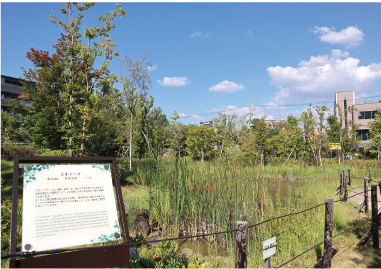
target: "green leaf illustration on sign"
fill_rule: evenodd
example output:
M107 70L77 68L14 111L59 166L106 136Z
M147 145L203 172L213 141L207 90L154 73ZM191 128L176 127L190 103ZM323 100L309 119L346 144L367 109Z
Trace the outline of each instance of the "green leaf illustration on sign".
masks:
M37 173L42 171L44 170L48 170L50 166L51 167L53 167L56 165L25 165L24 168L24 188L26 188L28 184L32 182L37 179Z
M93 168L100 169L102 171L109 171L110 166L108 165L97 165L93 164L92 167Z
M119 225L117 220L115 220L115 223L114 228L118 229L113 233L108 236L104 234L100 235L97 239L90 240L91 243L97 243L111 241L115 240L119 240L120 238L120 236L119 235L117 239L115 236L115 234L121 235L120 234L120 230Z

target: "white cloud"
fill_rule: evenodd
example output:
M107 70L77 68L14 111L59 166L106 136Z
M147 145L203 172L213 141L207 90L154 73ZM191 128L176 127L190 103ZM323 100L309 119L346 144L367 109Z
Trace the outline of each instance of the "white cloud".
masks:
M233 93L238 90L244 89L246 88L242 85L239 85L233 82L230 82L226 80L222 82L221 82L216 85L209 88L209 92L210 91L222 92Z
M193 33L189 36L193 38L196 37L201 37L202 36L201 32L197 31Z
M157 66L158 65L153 65L155 66L148 66L147 70L149 71L153 71L156 70Z
M164 77L163 81L158 80L156 81L164 86L184 86L190 82L187 77Z
M178 114L180 118L187 118L188 116L184 113L180 113Z
M290 67L291 66L283 67L278 66L274 67L268 67L267 70L271 77L270 84L278 87L279 91L273 96L273 101L279 104L286 99L294 99L320 98L325 100L333 98L334 92L345 91L355 91L358 97L374 93L374 83L381 78L381 64L373 63L367 66L359 66L359 59L350 57L343 59L331 57L327 55L312 57L307 61L301 61L298 68ZM332 52L336 56L344 56L348 54L340 52L336 50Z
M250 31L252 30L248 30L247 33L248 36L253 37L254 36L252 32Z
M218 108L215 108L211 110L205 110L203 111L207 113L211 112L215 113L218 112Z
M288 97L290 88L289 90L288 86L287 88L282 88L284 87L280 86L278 87L279 91L275 93L275 97L271 97L272 101L267 102L269 103L264 103L266 106L267 104L266 109L285 109L284 103L284 99Z
M195 114L190 116L191 118L203 121L204 120L203 117L202 117L198 115Z
M347 58L349 56L349 52L343 52L339 49L332 49L331 52L331 58Z
M358 46L364 39L363 40L364 33L359 29L357 27L349 26L348 28L344 29L340 32L336 31L335 27L330 28L326 27L317 27L313 30L312 31L317 34L318 33L321 35L319 39L323 42L327 42L333 44L337 44L346 45L346 47L351 47Z

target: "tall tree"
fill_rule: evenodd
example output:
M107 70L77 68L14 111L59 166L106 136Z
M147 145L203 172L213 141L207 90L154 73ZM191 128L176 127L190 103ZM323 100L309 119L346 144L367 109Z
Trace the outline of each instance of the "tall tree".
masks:
M189 129L188 133L187 142L187 147L188 151L193 158L200 158L203 164L205 157L211 157L213 152L212 151L213 147L212 144L216 142L214 130L209 127L205 126L194 126Z
M88 128L89 123L94 115L92 114L94 106L98 103L97 97L94 93L98 83L102 85L108 82L116 80L116 76L109 72L108 65L113 56L117 56L119 53L112 48L117 44L111 42L109 33L115 26L112 22L116 16L122 17L126 14L120 4L117 4L117 10L112 10L111 15L107 13L99 18L102 24L91 28L83 27L83 33L81 33L80 28L84 15L82 13L87 10L95 4L90 2L81 3L68 3L63 7L60 8L61 13L67 16L68 22L57 20L57 15L51 15L51 21L62 29L63 34L67 41L66 49L62 51L64 88L63 101L65 108L65 113L64 117L66 121L63 128L65 129L67 143L69 148L70 156L73 156L73 150L80 142L80 154L84 155L84 145L87 138ZM99 68L95 68L95 62L99 57L103 57L103 61ZM99 87L102 92L110 87ZM107 90L100 95L108 94ZM77 122L81 122L76 126Z
M315 137L317 144L317 165L321 164L320 165L322 168L322 150L323 148L327 148L327 138L325 130L326 128L324 124L324 116L328 109L326 106L318 107L320 106L315 106L315 109L318 115L317 130L317 132L315 132Z
M136 108L139 102L140 102L147 98L148 92L151 85L151 80L149 75L148 70L151 65L151 61L147 61L148 52L145 51L140 58L135 60L132 56L128 55L120 56L118 60L119 65L121 73L120 79L122 83L122 98L129 112L130 116L130 135L129 140L130 170L132 169L132 162L133 120L136 116Z
M17 114L22 115L21 123L24 128L27 138L38 147L58 150L61 149L66 149L66 145L61 144L62 139L65 135L65 131L62 127L64 123L63 120L65 107L63 98L64 92L64 86L63 73L64 69L63 58L63 53L67 48L67 39L63 34L58 40L56 45L52 45L56 52L51 54L47 51L36 50L32 47L30 51L26 53L26 57L31 61L34 67L26 70L22 67L24 73L23 88L26 93L19 95L19 101L15 101L11 103L13 111Z
M23 133L18 130L18 126L19 124L13 114L6 112L1 112L1 137L2 143L10 142L14 142L21 141L23 136Z
M265 121L265 117L263 117L256 125L256 130L255 135L260 157L261 165L263 168L264 170L265 158L268 148L269 144L269 140L267 136L267 129L268 127Z
M377 113L375 115L375 119L374 121L369 123L368 125L370 129L369 131L371 138L370 137L370 142L373 146L377 148L377 156L378 160L380 159L381 141L381 109L377 109Z

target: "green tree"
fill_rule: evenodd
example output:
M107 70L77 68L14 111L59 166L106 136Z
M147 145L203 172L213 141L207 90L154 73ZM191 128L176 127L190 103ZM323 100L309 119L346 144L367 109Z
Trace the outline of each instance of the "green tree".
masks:
M130 130L129 145L130 171L132 168L133 136L133 132L134 124L133 120L136 116L136 109L139 102L141 102L147 98L148 92L151 85L151 80L147 68L151 66L151 62L146 60L149 52L145 51L138 60L129 55L120 56L118 60L119 65L121 73L120 79L122 83L122 98L125 104L130 116L130 122L129 128Z
M7 112L1 112L1 137L2 143L10 142L14 142L21 141L23 136L23 134L18 130L19 124L15 117L11 114Z
M31 61L34 67L26 70L22 67L24 73L23 88L26 92L19 96L19 100L11 102L12 110L15 114L22 116L20 122L25 133L26 139L30 141L35 145L41 148L47 148L57 150L66 149L66 145L62 145L61 141L65 131L62 129L64 112L63 91L64 86L63 71L63 52L67 46L67 41L65 36L61 36L53 47L56 51L52 55L47 51L35 50L33 47L25 56Z
M272 137L271 141L274 142L274 146L276 149L276 153L282 156L290 158L293 153L295 157L298 153L304 151L303 136L303 132L299 126L299 120L292 115L288 115L286 120L283 125L283 129L276 136Z
M377 109L377 113L375 115L375 119L374 121L369 123L368 126L371 129L369 130L370 136L370 141L371 145L375 147L377 150L377 155L378 161L380 157L381 143L381 109Z
M349 121L348 122L349 129L348 134L348 150L351 156L356 152L360 143L359 138L357 138L358 132L360 125L361 124L357 124L352 120L351 120ZM354 111L357 111L357 109L352 106L349 106L348 108L348 112L349 114L353 114Z
M340 141L340 124L336 115L329 115L327 119L327 127L326 132L330 143L339 143Z
M111 74L108 68L109 62L113 57L118 55L118 52L113 50L116 44L111 42L109 33L115 26L112 22L116 16L122 17L126 14L120 4L117 4L117 10L112 10L111 15L107 13L98 19L102 22L101 26L94 26L90 28L84 27L82 34L80 28L83 17L82 13L92 7L95 3L86 2L88 3L67 3L65 6L60 8L61 13L67 16L68 22L57 20L57 15L51 15L51 22L60 27L67 42L66 48L62 52L62 61L64 86L64 90L62 98L65 113L64 116L65 122L63 129L65 134L64 138L67 142L71 156L80 143L80 154L84 155L84 147L88 132L88 126L95 116L93 112L97 110L93 107L100 103L97 97L109 94L110 87L103 87L108 83L112 83L116 81L117 77L113 74ZM98 57L103 57L103 61L98 69L95 66L95 62L99 61ZM98 90L101 94L95 94L96 89L99 84Z
M315 106L315 109L318 115L317 130L317 132L315 132L315 140L317 144L317 165L320 165L322 168L322 151L323 149L327 149L327 142L328 144L327 136L325 131L326 127L324 124L324 116L328 109L326 106L318 107L320 106Z
M304 145L306 154L308 158L317 160L316 143L317 145L316 140L315 131L317 127L317 124L316 119L313 115L312 109L310 104L306 111L303 111L300 118L303 125L304 137Z
M202 163L204 162L204 159L212 156L213 152L212 150L213 148L212 144L216 142L214 130L206 126L193 126L188 130L187 143L187 149L189 153L192 157L196 159L200 158Z
M267 129L268 127L265 121L265 117L263 117L257 124L255 133L256 143L258 147L259 154L260 158L261 164L264 170L265 157L267 154L269 144L269 140L267 136Z

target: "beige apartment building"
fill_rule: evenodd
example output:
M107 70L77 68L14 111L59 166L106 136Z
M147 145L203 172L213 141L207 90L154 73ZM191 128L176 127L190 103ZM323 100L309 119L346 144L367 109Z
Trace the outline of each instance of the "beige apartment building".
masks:
M355 124L359 124L360 125L358 133L358 137L360 137L362 141L361 146L365 144L369 144L369 130L368 123L374 121L377 109L381 109L381 100L356 101L355 96L353 91L347 91L343 92L336 92L334 100L335 107L334 114L339 118L339 111L335 104L339 104L341 110L344 117L344 123L345 127L349 127L348 124L349 120L353 120ZM348 110L349 106L354 108L351 113Z

